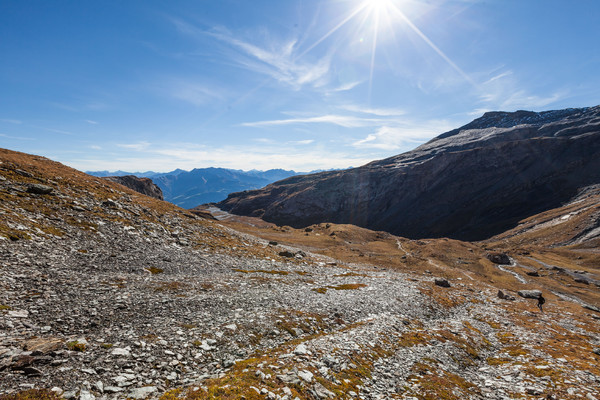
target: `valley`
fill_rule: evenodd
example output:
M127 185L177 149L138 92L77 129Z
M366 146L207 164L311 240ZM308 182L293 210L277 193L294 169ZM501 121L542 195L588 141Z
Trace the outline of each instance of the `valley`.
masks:
M597 212L598 201L593 187L571 203L524 220L514 229L482 242L464 242L445 238L411 240L350 225L323 223L297 229L209 209L219 220L202 218L191 212L37 156L3 150L0 154L1 237L0 358L2 400L35 398L58 399L335 399L419 399L600 398L600 317L598 288L600 257L589 216ZM518 290L540 289L548 301L540 314L535 300L519 297ZM512 263L503 266L493 262L497 254L506 254ZM498 297L499 290L515 300Z

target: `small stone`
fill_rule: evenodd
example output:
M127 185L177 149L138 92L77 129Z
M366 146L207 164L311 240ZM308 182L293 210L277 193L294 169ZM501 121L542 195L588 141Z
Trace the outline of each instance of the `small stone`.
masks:
M93 394L86 390L82 390L80 391L79 400L95 400L96 398Z
M151 394L157 391L157 387L155 386L147 386L143 387L134 389L129 393L129 397L133 399L144 399L148 397Z
M128 349L124 348L114 348L111 353L112 355L121 356L130 356L130 352Z
M303 380L309 383L311 382L314 376L311 371L305 370L303 370L298 372L298 376Z
M451 286L448 280L444 278L435 278L434 283L435 281L435 285L448 288Z
M22 368L23 373L27 376L31 377L36 376L41 376L42 374L42 373L39 369L29 366Z
M110 386L106 386L105 388L104 386L104 393L118 393L123 391L123 389L119 387Z
M12 310L8 312L8 316L10 317L17 318L26 318L29 316L29 312L26 310Z
M313 387L313 390L316 395L319 399L324 399L335 398L335 394L324 387L321 383L317 382Z
M294 349L294 354L299 355L304 355L308 354L308 350L305 344L301 343Z
M59 396L64 392L60 387L54 387L50 389L52 390L51 391L55 393Z
M232 331L236 331L237 329L237 328L236 324L231 324L224 326L224 328Z

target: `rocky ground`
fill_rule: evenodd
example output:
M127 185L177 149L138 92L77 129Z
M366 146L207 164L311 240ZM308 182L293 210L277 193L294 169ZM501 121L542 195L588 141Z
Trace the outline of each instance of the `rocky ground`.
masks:
M436 273L399 271L372 263L350 263L242 233L177 209L93 180L81 186L75 177L49 180L5 162L1 166L0 245L0 399L51 398L80 399L316 399L438 399L534 399L600 399L600 333L598 313L566 300L549 303L544 313L537 311L535 301L521 298L511 301L497 297L498 287L465 274L435 280L446 267L432 258ZM405 248L399 254L409 255Z

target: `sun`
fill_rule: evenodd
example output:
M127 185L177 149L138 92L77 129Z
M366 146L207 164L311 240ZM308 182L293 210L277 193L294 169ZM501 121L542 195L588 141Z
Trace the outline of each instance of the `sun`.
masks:
M388 9L393 6L393 1L391 0L365 0L363 3L364 7L376 12L382 12L387 10Z

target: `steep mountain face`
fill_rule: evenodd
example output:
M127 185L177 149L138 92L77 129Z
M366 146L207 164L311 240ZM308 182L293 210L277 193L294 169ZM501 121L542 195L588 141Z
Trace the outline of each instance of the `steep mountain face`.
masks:
M119 184L120 184L129 188L137 192L148 196L153 197L159 200L163 200L163 194L161 189L149 178L140 178L136 176L132 175L126 175L124 176L110 176L102 178Z
M445 133L412 151L352 169L289 178L270 185L263 189L232 194L218 206L234 214L256 216L277 224L299 227L322 222L349 223L375 230L381 230L409 238L448 237L466 240L482 240L514 227L521 219L561 205L575 196L579 188L600 182L600 106L595 107L542 112L490 112L461 128Z

